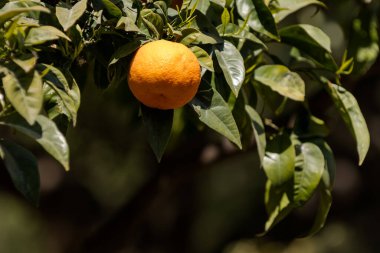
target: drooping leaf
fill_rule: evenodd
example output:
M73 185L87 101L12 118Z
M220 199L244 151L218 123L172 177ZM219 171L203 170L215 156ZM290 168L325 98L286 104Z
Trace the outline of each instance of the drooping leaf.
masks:
M241 27L235 24L229 23L224 27L221 25L217 27L217 29L221 36L228 37L230 37L244 40L248 40L260 45L264 48L268 48L267 47L257 36L250 32L245 29L241 29Z
M233 93L237 97L240 89L245 77L245 71L244 62L243 58L240 53L233 44L227 41L224 41L223 48L215 50L215 54L219 64L223 72L225 78Z
M86 9L87 5L87 0L79 0L75 5L70 8L65 6L56 6L56 15L58 19L59 22L65 31L66 31L75 24L84 13Z
M26 72L30 72L35 66L37 62L37 57L32 54L24 54L17 57L13 57L12 60L15 63L20 67Z
M266 27L262 23L259 17L258 10L255 8L254 1L250 0L237 0L235 1L237 9L237 10L239 14L244 20L248 19L247 23L249 27L255 31L265 35L272 39L279 41L279 38L277 34L277 30L269 27L273 25L273 24L267 27L267 28L272 30L274 31L270 31L266 30ZM270 17L268 15L270 14L266 11L263 12L265 13L260 13L261 17L265 22L269 21ZM260 11L262 11L261 8Z
M240 148L242 148L239 131L235 121L227 103L223 99L219 93L208 85L203 82L196 96L190 103L195 112L198 114L200 120L208 126L224 136L232 142L236 144Z
M324 157L322 152L317 145L310 142L306 142L301 144L299 157L300 157L301 163L296 167L294 175L294 190L293 199L296 205L303 205L307 201L308 201L318 186L325 168L325 162Z
M260 22L265 29L267 31L273 35L277 38L278 38L278 33L275 21L273 16L271 12L263 0L252 0L253 3L256 11L257 12L257 16L260 21Z
M69 41L71 41L71 39L65 34L63 32L52 26L41 26L39 27L31 28L27 36L26 37L24 42L26 46L37 45L45 43L47 41L56 40L60 38L63 38Z
M58 129L54 122L42 115L38 115L36 121L33 125L29 125L24 119L17 114L13 114L4 118L0 124L7 125L28 136L36 141L44 148L46 152L53 156L57 161L61 163L65 170L69 171L69 147L66 141L65 137Z
M6 167L16 188L26 199L30 201L36 205L38 204L40 183L39 176L37 161L33 154L24 148L12 142L0 139L0 156L4 161Z
M332 201L331 191L327 189L321 189L320 192L319 204L314 222L311 228L308 233L308 236L311 236L315 234L323 228L327 217L331 207Z
M254 71L254 79L260 83L269 87L273 90L284 96L292 99L298 101L303 101L305 94L305 86L304 82L300 76L296 73L291 71L286 67L282 65L265 65L258 68Z
M272 228L287 216L294 208L294 207L291 201L291 197L289 197L287 192L288 190L286 185L282 186L274 186L268 178L266 183L265 196L265 204L268 215L268 219L265 224L264 232L258 235L264 235Z
M43 101L42 84L41 78L37 71L27 74L16 72L8 72L2 79L3 84L6 95L13 107L26 119L29 124L33 124L41 110Z
M107 12L109 14L114 17L120 18L122 16L122 12L112 1L108 0L100 0L104 8Z
M330 82L326 81L327 85L327 90L340 114L356 141L357 146L357 150L359 157L359 166L363 163L369 148L370 141L370 137L368 129L366 122L355 97L348 91L341 86L339 86Z
M248 105L246 105L245 108L246 111L252 121L252 125L255 137L258 152L260 159L261 164L263 163L266 147L266 138L264 125L262 120L260 116L256 111L255 109Z
M326 141L320 138L316 139L314 139L310 141L319 147L319 148L322 152L324 157L325 163L325 168L323 173L321 182L326 189L332 191L335 178L336 170L335 158L331 148Z
M129 17L121 17L118 21L115 27L117 29L123 30L127 32L139 32L139 28L135 25L135 23L133 19Z
M336 71L338 68L331 54L330 38L320 29L314 26L305 24L298 24L285 27L279 30L281 41L285 43L293 46L297 48L309 56L322 66L329 70Z
M142 43L140 40L135 40L126 44L125 44L117 49L111 57L111 62L110 60L109 66L116 63L122 58L126 57L131 54L137 49L139 48Z
M8 20L22 13L38 12L50 13L50 11L49 9L42 6L19 7L15 6L12 7L12 5L15 5L11 2L7 4L0 10L0 25L1 25ZM7 7L8 4L9 6L9 8L5 8Z
M263 161L263 167L266 174L272 185L276 187L283 185L288 181L293 179L294 172L295 166L295 150L290 139L290 135L285 132L275 135L267 144L265 155Z
M144 124L147 131L148 140L157 158L158 162L160 162L163 155L169 139L172 127L174 111L172 110L160 110L151 108L141 105L141 110Z
M289 15L309 5L313 4L319 6L325 7L324 3L321 2L316 0L277 0L276 3L276 7L278 10L274 15L276 22L279 22Z
M157 39L161 38L161 35L163 31L164 23L163 19L162 18L159 14L155 13L154 13L152 9L143 9L140 14L142 19L143 23L149 31L150 35Z
M212 58L210 56L205 50L197 46L194 46L190 47L191 50L197 58L200 65L208 70L213 72L214 70Z

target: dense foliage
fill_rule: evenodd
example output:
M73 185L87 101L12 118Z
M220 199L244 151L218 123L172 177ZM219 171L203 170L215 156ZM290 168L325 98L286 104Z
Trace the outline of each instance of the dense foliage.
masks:
M331 194L335 168L333 152L326 141L329 131L323 120L313 114L314 101L308 99L317 92L326 92L356 141L359 166L363 162L369 147L369 135L366 123L355 98L341 83L342 76L354 72L360 74L367 70L377 57L378 45L376 21L366 7L360 14L366 18L353 20L353 33L356 39L350 42L349 49L338 63L333 57L330 38L319 28L308 24L283 22L289 15L309 5L326 8L322 2L314 0L186 0L179 6L173 6L170 1L108 0L52 1L27 0L23 1L4 1L0 5L0 124L7 126L35 140L67 170L69 170L69 147L63 132L71 125L75 126L80 105L80 89L85 79L93 81L98 88L105 89L127 84L128 65L134 51L149 41L163 39L179 42L189 47L197 57L202 69L202 82L195 98L186 106L178 110L180 116L175 118L172 110L157 110L138 106L147 130L147 137L158 160L162 158L172 130L173 120L195 125L201 132L205 125L214 130L243 150L256 146L258 155L267 177L265 200L268 216L264 232L268 231L296 208L303 206L317 190L319 198L319 211L310 233L315 233L323 226L331 204ZM12 140L0 139L0 154L17 189L28 199L38 203L39 179L36 159L32 153ZM87 70L87 77L73 72L79 68ZM288 53L284 56L275 53L278 46ZM131 93L124 96L136 105Z

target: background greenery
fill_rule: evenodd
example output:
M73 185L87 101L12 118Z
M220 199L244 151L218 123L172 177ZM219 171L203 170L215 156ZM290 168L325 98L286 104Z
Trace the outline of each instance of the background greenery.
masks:
M174 125L173 134L162 162L158 164L146 140L144 131L134 103L124 96L126 87L103 91L90 82L82 87L82 104L79 111L77 127L68 129L67 136L71 149L71 171L66 173L54 159L46 155L39 146L29 142L20 135L4 127L0 129L5 136L11 135L37 154L41 180L41 196L39 209L27 204L15 190L4 167L0 171L0 252L180 252L203 253L217 252L240 253L271 252L379 252L376 230L379 226L379 204L377 176L377 160L380 144L377 130L379 126L380 64L376 63L370 68L377 56L373 43L377 44L376 38L369 38L374 32L365 32L364 25L370 26L372 17L378 15L378 1L366 4L355 1L328 1L329 9L315 13L315 7L310 7L289 18L286 22L310 23L322 28L331 38L334 56L340 60L347 45L353 54L361 48L368 49L356 54L354 76L344 80L345 87L354 93L358 100L371 131L372 145L363 167L358 170L354 141L349 137L350 133L335 113L328 110L330 103L325 95L317 93L312 96L314 111L323 114L331 131L328 141L333 148L337 161L336 179L333 192L334 203L326 227L314 237L305 239L294 239L308 231L313 222L317 205L315 197L303 208L293 213L265 237L255 238L256 234L262 232L266 217L263 196L266 177L259 164L255 149L242 152L210 130L200 132L191 125ZM286 57L287 53L280 47L273 47L271 52ZM85 70L78 68L73 74L80 80ZM346 7L364 5L360 8ZM363 26L358 25L357 16ZM174 133L181 130L180 136ZM364 76L359 75L369 70Z

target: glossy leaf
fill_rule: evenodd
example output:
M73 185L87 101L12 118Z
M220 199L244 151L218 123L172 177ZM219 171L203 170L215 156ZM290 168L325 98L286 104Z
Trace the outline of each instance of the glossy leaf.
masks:
M229 23L225 26L225 27L221 25L217 27L217 29L221 36L228 37L230 37L244 40L248 40L260 45L265 48L267 48L267 47L257 36L250 32L245 29L241 29L241 27L235 24Z
M2 79L3 84L6 95L13 107L26 119L29 124L33 124L41 110L43 101L42 86L41 78L37 71L35 71L27 75L25 74L21 74L14 72L8 72Z
M122 16L122 12L112 1L108 0L100 0L104 8L111 16L119 18Z
M318 146L319 148L322 152L324 157L325 163L325 168L323 173L321 182L323 185L323 187L331 191L333 188L334 181L335 179L336 169L335 158L333 152L331 148L326 141L320 138L316 139L313 139L311 142Z
M191 50L197 58L200 65L208 70L213 72L214 70L212 58L210 56L206 51L201 48L197 46L193 46L189 48L191 49Z
M196 96L190 103L195 112L198 114L200 120L208 126L224 136L232 142L236 144L240 148L242 148L239 131L235 121L227 103L226 103L218 92L210 87L205 85L204 87L201 87Z
M289 15L307 6L312 4L325 7L324 3L321 2L316 0L277 0L276 3L276 8L279 10L274 15L276 22L279 22Z
M357 150L359 157L359 166L363 163L365 157L368 151L370 143L370 137L367 125L359 106L354 96L348 91L341 86L328 82L327 83L327 89L335 105L344 121L354 137L356 141L357 146Z
M215 54L218 61L219 65L223 72L225 78L233 93L237 97L240 89L245 77L245 71L244 62L243 58L240 53L233 44L227 41L224 41L223 48L215 50Z
M325 68L334 71L338 68L331 54L330 38L321 30L318 28L310 25L302 24L298 24L285 27L279 30L279 32L282 42L293 46L297 48L309 56L317 62L321 64Z
M87 5L87 0L80 0L73 6L71 8L63 6L56 6L56 15L58 19L59 22L65 31L66 31L75 24L84 13L86 9Z
M300 165L296 167L294 175L294 190L293 199L296 205L303 205L307 201L308 201L318 186L325 168L325 162L324 157L322 152L317 145L309 142L301 144L300 148L300 152L299 156L301 161Z
M254 71L254 79L260 83L269 87L273 90L284 96L292 99L298 101L303 101L305 94L305 86L304 82L300 76L296 73L291 71L286 67L282 65L265 65L258 68Z
M39 176L37 161L33 154L29 151L22 147L12 142L0 139L0 156L4 161L6 169L7 169L16 188L26 199L30 201L36 205L38 204L40 183Z
M252 0L253 3L256 11L257 12L257 16L265 30L269 32L277 38L278 38L278 33L275 21L273 16L271 12L265 3L264 0Z
M260 159L261 164L263 163L266 147L266 138L264 124L259 114L257 113L255 109L248 105L246 105L245 108L246 111L252 121L252 127L254 132L256 143L257 148Z
M267 143L265 155L263 161L263 167L266 174L272 185L276 187L283 185L288 181L293 179L295 166L295 150L290 140L290 136L285 132L275 136Z
M160 162L163 155L169 139L172 127L174 111L172 110L160 110L151 108L141 105L141 110L144 124L147 131L148 140L157 158L158 162Z
M56 28L52 26L41 26L39 27L31 28L28 34L25 39L25 42L24 42L26 46L37 45L45 43L47 41L56 40L60 38L63 38L69 41L71 41L69 37L61 31Z

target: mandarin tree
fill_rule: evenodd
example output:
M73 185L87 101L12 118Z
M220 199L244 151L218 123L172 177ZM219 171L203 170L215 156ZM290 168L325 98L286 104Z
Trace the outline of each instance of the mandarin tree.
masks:
M306 204L317 191L320 205L314 224L310 229L310 234L317 232L323 226L331 205L331 194L335 168L333 151L326 141L329 131L323 117L315 114L315 94L326 94L329 98L328 106L335 108L334 113L341 117L355 140L359 166L364 162L369 146L369 135L364 117L355 98L341 82L342 78L353 71L357 75L363 74L375 60L378 54L376 19L371 19L353 27L353 34L358 33L363 39L349 41L349 51L332 52L330 37L320 27L295 21L291 15L306 7L323 12L328 6L318 0L186 0L182 1L92 0L42 1L38 0L9 0L0 2L0 124L37 142L68 171L70 167L69 144L65 137L66 128L75 127L83 88L107 90L125 86L125 99L131 102L136 117L141 114L146 131L146 138L158 160L165 159L165 152L171 133L178 137L183 129L177 125L191 125L197 132L211 129L230 142L236 152L250 152L258 157L259 163L252 166L252 170L263 170L266 176L265 201L268 217L262 232L267 232L290 213ZM0 138L0 155L16 188L29 200L37 204L39 197L39 179L36 159L30 150L17 143L18 139L11 135ZM362 6L363 14L367 8Z

